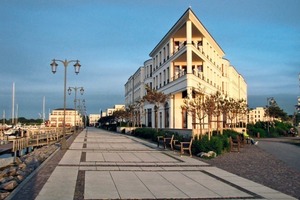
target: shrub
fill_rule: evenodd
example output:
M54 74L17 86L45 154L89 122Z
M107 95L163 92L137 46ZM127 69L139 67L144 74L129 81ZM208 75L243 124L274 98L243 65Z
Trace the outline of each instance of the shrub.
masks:
M209 147L209 143L208 138L209 137L206 136L202 137L202 138L198 140L194 140L192 144L192 154L196 155L197 154L201 152L207 152L211 149L207 148Z
M227 138L232 137L232 138L236 138L239 133L231 129L225 129L223 132L223 136L226 136Z
M222 153L225 149L225 151L229 149L229 144L228 137L231 136L236 136L237 134L238 133L232 130L224 130L224 134L222 135L218 135L212 136L210 142L207 135L203 137L199 140L194 140L192 146L192 152L195 156L196 155L201 152L206 152L213 151L217 153L218 155ZM156 131L156 129L150 128L136 128L134 132L134 136L146 139L150 139L155 142L157 141L157 136L160 136L165 135L170 136L174 134L174 139L179 141L180 142L185 140L184 136L174 132L162 130Z
M135 130L134 135L138 137L140 137L146 139L154 139L152 138L156 135L154 134L157 134L156 130L152 128L138 128L136 129Z
M223 135L212 136L210 141L208 140L208 136L205 136L203 137L199 140L194 140L192 146L192 152L195 156L196 155L201 152L206 152L213 151L217 153L218 155L222 154L223 151L228 151L230 147L229 145L228 136L223 134Z
M223 149L223 142L221 137L217 136L213 136L210 141L209 143L211 144L209 146L211 151L215 151L219 156L222 153Z

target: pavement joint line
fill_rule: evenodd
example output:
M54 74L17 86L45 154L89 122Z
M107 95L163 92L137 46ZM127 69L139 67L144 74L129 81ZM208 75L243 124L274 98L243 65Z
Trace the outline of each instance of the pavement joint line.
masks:
M254 198L249 198L252 199L260 199L258 198L264 199L263 197L255 193L248 190L233 183L222 178L211 173L204 170L200 170L201 172L218 180L235 188L248 194L252 196Z
M124 164L126 165L109 164L98 164L92 163L90 164L58 164L58 166L63 167L69 167L88 166L93 166L97 167L101 166L110 167L114 166L123 167L175 167L173 168L180 167L184 168L197 167L215 167L211 165L178 165L143 165L135 164L137 165L132 165ZM200 169L195 169L198 170ZM194 171L193 169L192 171Z
M86 152L82 152L81 155L80 162L86 162Z
M157 151L153 150L142 150L136 149L138 150L128 149L129 150L123 149L114 150L100 149L85 148L83 149L80 148L76 149L69 149L67 150L76 151L85 151L102 152L100 151L105 152L110 152L108 153L118 152L134 152L132 151L137 152L149 152L154 153Z
M81 170L78 171L78 172L75 188L73 200L84 200L84 196L85 180L85 171Z

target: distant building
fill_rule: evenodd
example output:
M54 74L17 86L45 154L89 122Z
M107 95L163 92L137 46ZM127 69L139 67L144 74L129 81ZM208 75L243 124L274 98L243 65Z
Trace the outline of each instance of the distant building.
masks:
M248 118L247 122L250 123L255 124L255 123L260 121L262 122L266 121L265 110L265 108L263 107L256 107L255 109L251 109L248 114Z
M125 109L125 105L115 105L114 108L107 108L106 113L106 115L105 116L103 115L100 117L111 116L112 116L114 111L118 110L122 110L123 109L124 110Z
M268 116L264 107L256 107L255 109L251 109L248 114L247 119L247 123L251 123L255 124L255 123L260 121L263 122L269 122L278 121L282 121L282 119L280 118Z
M65 123L66 127L72 127L76 125L77 126L83 126L82 117L80 114L77 110L67 108L66 110ZM54 109L49 115L49 126L52 127L63 127L64 111L63 107L58 109ZM76 121L75 123L75 119L76 117Z
M125 103L126 107L133 104L142 99L146 93L144 85L170 96L165 104L160 106L157 115L154 112L154 105L145 102L143 106L138 112L141 123L149 127L181 129L193 129L193 123L198 123L194 116L188 115L187 111L182 109L183 101L186 97L191 97L200 83L204 90L205 95L215 94L218 90L221 94L237 100L243 99L247 101L247 85L242 75L230 63L225 57L225 53L219 45L190 8L189 8L172 27L149 54L151 58L145 61L143 66L139 67L133 75L129 77L125 85ZM233 121L246 123L246 115ZM212 128L216 128L217 123L215 123ZM216 116L212 120L217 121ZM206 118L205 124L208 124Z
M91 126L95 126L98 121L100 118L100 114L89 114L89 125Z

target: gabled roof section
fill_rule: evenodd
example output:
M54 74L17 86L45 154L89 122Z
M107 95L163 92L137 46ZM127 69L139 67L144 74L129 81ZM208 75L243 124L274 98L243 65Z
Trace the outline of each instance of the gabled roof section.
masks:
M205 27L194 13L191 8L188 8L175 24L173 26L161 40L150 53L150 57L152 57L155 51L167 42L166 39L171 38L173 34L177 32L184 24L185 26L186 21L191 20L194 26L196 26L201 32L204 36L210 43L210 44L214 46L215 49L219 50L222 58L225 54L225 53L209 32Z

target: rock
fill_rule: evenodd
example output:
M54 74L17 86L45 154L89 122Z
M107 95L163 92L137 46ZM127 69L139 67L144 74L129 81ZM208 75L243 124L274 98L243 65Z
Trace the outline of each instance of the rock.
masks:
M25 176L20 174L21 175L17 175L16 178L17 182L20 183L25 179Z
M0 186L0 188L5 189L3 190L11 191L17 187L18 185L17 181L15 180L11 180L11 181L4 183Z
M14 158L12 157L8 157L10 158L4 158L0 159L0 168L3 168L13 163L14 162Z
M201 152L197 154L198 157L209 158L213 158L217 156L217 154L213 151L208 151L210 152L205 153L207 152Z
M60 147L56 145L52 145L50 146L46 146L39 148L35 149L34 151L19 158L17 157L14 163L12 158L12 162L0 171L0 200L6 198L10 193L13 190L31 173L44 161L55 151ZM13 166L9 166L13 164L13 162L15 165Z
M4 200L10 193L11 192L5 191L0 191L0 200Z
M28 157L27 159L26 157L25 164L27 165L34 168L34 169L38 167L36 166L39 166L40 163L36 157Z
M18 168L21 170L25 170L27 166L25 163L22 163L18 165Z
M19 165L20 164L22 163L21 159L18 157L16 157L15 160L15 164Z
M9 168L5 168L0 174L0 178L7 177L9 172Z
M17 173L17 167L13 166L9 168L9 173L8 171L9 176L15 176Z

